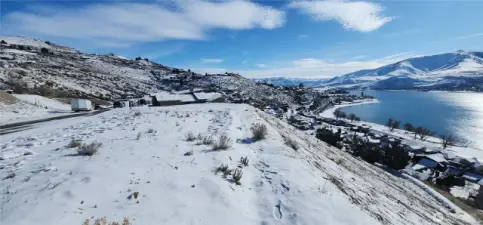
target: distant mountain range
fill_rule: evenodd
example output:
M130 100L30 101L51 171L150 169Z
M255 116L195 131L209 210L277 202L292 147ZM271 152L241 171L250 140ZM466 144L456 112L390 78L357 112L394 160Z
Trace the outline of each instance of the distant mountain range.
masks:
M324 83L323 86L346 88L353 88L387 89L398 90L403 89L465 91L483 91L483 52L478 52L456 51L458 52L412 58L371 70L362 70L333 78Z
M275 77L272 77L268 78L260 78L252 79L258 82L262 82L269 83L280 86L296 86L301 84L301 83L305 86L315 87L322 86L323 86L328 79L313 79L295 78Z

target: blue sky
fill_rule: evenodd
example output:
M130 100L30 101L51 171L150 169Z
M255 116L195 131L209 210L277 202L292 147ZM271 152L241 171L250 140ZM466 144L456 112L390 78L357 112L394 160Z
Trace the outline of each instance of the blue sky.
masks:
M89 53L113 53L131 58L142 56L165 65L212 73L229 71L236 72L248 77L264 77L281 76L305 78L327 78L363 69L374 68L410 57L460 50L483 50L483 12L483 1L377 1L307 0L264 1L230 0L225 1L199 0L119 1L114 0L98 1L25 1L1 1L1 35L16 35L32 37L70 46Z

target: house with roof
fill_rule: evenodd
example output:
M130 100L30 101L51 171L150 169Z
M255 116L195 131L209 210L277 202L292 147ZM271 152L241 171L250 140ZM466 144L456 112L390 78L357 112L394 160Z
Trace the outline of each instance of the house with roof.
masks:
M423 155L419 154L415 154L413 157L413 161L417 161L416 165L417 164L421 166L442 172L446 171L448 162L445 158L443 154L437 153L439 154Z

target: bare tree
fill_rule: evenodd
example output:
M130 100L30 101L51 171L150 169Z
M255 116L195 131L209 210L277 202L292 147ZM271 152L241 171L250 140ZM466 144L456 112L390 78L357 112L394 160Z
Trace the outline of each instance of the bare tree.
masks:
M387 122L386 121L386 125L390 130L394 121L392 118L389 118Z
M414 127L411 123L407 122L404 124L404 129L410 132L414 131Z
M344 114L343 112L339 110L335 110L334 113L333 113L336 118L336 119L343 118L344 118L343 115L345 116L345 112Z
M340 115L341 117L342 118L347 118L347 115L343 112L342 111Z
M349 115L348 120L349 118L352 123L355 119L356 121L357 116L356 115L352 113L352 114Z
M390 127L390 131L393 131L394 129L398 129L400 125L400 121L396 120L394 121L393 121Z
M449 146L454 145L456 141L455 140L451 135L442 135L441 137L442 141L442 145L443 149L446 149L448 145Z
M418 135L420 139L420 140L424 140L429 136L431 136L435 134L435 132L433 132L428 129L424 127L417 127L415 130L415 139L417 134Z

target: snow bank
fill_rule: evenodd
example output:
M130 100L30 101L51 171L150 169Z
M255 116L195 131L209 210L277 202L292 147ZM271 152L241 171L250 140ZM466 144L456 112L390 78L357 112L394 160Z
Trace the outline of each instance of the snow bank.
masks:
M404 178L395 176L329 146L277 119L246 105L216 104L195 104L169 107L152 107L115 109L95 116L59 121L54 125L2 136L0 147L1 154L10 156L1 162L0 179L7 178L0 183L2 206L0 213L0 223L12 225L49 224L81 224L85 218L106 216L111 220L119 220L127 216L134 220L136 224L258 224L392 224L396 225L423 224L476 224L475 220L463 212L451 213L431 195ZM185 142L185 134L189 131L197 134L218 136L226 135L233 140L232 146L225 151L213 151L211 147L195 142ZM98 154L91 157L77 156L76 149L67 147L72 138L87 143L94 141L104 143ZM225 178L213 171L222 164L242 170L241 186L234 184L229 176ZM251 141L250 127L254 123L267 124L268 134L266 139L256 142ZM297 152L283 143L288 137L299 144ZM240 166L240 157L248 157L250 166ZM29 150L28 154L19 154L18 149ZM136 200L132 195L136 192L140 195ZM193 154L185 157L190 150Z
M50 109L64 110L71 111L71 107L70 105L56 100L41 96L37 95L23 94L13 94L13 96L20 100L34 105L38 105L40 107L46 107Z
M34 95L15 94L11 96L14 96L16 100L12 102L4 102L0 101L0 124L6 124L24 121L34 120L38 119L58 116L66 114L71 112L70 105L51 99L42 96Z

